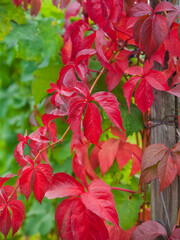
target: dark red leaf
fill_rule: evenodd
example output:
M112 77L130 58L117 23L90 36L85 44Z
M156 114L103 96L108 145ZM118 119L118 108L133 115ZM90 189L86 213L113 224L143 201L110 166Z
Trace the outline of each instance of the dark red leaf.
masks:
M172 3L164 1L162 1L164 2L160 2L155 8L154 10L155 14L157 12L172 11L177 9L175 7Z
M142 173L145 169L157 164L162 158L163 160L163 158L165 154L168 149L164 144L152 144L148 146L145 150L143 154L142 161Z
M169 31L169 29L167 25L166 19L163 15L157 14L153 16L152 27L153 35L156 43L158 47L157 48L160 46L167 36Z
M158 48L159 46L155 40L154 36L153 27L153 18L152 16L148 16L150 17L146 18L141 27L140 34L140 39L143 49L146 54L149 59Z
M137 105L137 106L143 113L149 109L147 108L150 108L153 102L154 98L153 94L153 90L149 83L144 79L143 78L136 90L135 95L135 102Z
M114 125L123 130L124 130L122 123L122 119L120 113L121 115L119 108L119 102L118 102L116 97L111 93L107 92L96 92L98 93L94 93L91 97L91 100L93 100L97 102L104 110Z
M46 197L49 199L60 198L70 196L78 196L85 192L83 185L79 183L76 179L69 175L65 173L55 173L52 179L52 185L50 189L46 192Z
M150 220L148 221L143 223L139 226L136 229L133 233L131 238L134 240L154 240L156 237L161 236L161 235L166 237L167 239L167 233L165 228L159 223L155 221L150 221Z
M130 16L137 17L143 16L148 14L152 14L153 12L152 8L147 4L147 3L141 2L137 4L128 11L128 15Z
M31 0L31 7L30 12L31 16L35 16L39 13L41 6L41 0Z
M96 105L95 104L90 102L91 103L88 103L86 111L84 117L83 122L84 134L87 139L88 140L93 144L97 144L99 140L101 133L102 133L101 124L102 119L99 111Z
M172 240L179 240L180 238L180 228L175 228L177 229L173 230L171 234L169 239Z
M86 208L98 216L106 220L111 222L117 226L118 228L119 226L119 222L117 213L115 207L115 203L113 199L113 196L111 192L111 188L105 183L101 180L95 180L91 182L88 187L88 192L82 194L81 197L82 201Z
M173 179L174 180L177 173L177 171L176 166L173 159L172 158L171 154L168 151L164 156L163 158L158 165L158 175L160 186L159 192L161 192L163 190L172 183Z

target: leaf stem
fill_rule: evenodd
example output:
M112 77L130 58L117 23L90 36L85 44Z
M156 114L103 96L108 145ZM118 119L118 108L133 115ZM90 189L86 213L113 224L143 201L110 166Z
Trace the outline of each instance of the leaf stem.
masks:
M111 187L111 190L117 190L126 192L131 193L137 193L135 191L127 189L125 189L117 187Z

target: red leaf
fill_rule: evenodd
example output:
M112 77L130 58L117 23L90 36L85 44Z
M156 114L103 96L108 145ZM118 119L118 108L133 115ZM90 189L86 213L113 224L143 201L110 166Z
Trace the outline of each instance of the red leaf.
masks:
M47 164L38 164L35 168L31 166L23 168L22 174L19 180L20 187L27 200L28 200L29 197L31 193L31 186L33 183L33 191L36 199L41 203L42 200L47 190L50 186L52 175L52 168Z
M119 141L120 140L111 138L112 139L108 139L101 145L101 149L99 151L98 155L99 163L102 175L102 176L106 173L113 163L117 153L119 145Z
M179 240L180 232L180 228L175 228L177 229L173 230L171 234L169 239L172 240Z
M88 192L82 194L81 197L82 201L86 208L95 214L104 219L111 222L117 226L118 228L119 226L119 222L117 213L115 207L115 203L113 199L113 196L111 192L111 188L105 183L101 180L95 180L91 182L88 187Z
M68 39L64 44L61 50L62 60L63 63L66 64L71 60L72 52L72 43L71 38L68 38Z
M136 228L134 225L132 228L125 231L121 228L117 229L116 227L112 225L108 225L109 237L110 240L130 240L131 236L133 232Z
M128 11L128 15L130 16L137 17L143 16L148 14L152 14L153 12L152 8L147 4L147 3L141 2L137 4Z
M118 102L116 97L111 93L107 92L96 92L98 93L94 93L91 97L91 100L93 100L97 102L104 110L114 125L123 130L124 130L122 123L122 119L120 113L121 115L119 108L119 102Z
M76 153L73 159L73 170L76 175L86 187L87 185L86 175L87 176L92 180L98 178L93 169L89 160L88 152L89 144L89 143L86 138L82 136L81 139L77 138L76 138L73 136L71 143L71 147L72 151L75 147L75 151Z
M159 14L157 14L153 16L152 27L153 35L156 43L158 47L160 46L163 41L164 41L168 34L169 30L168 26L167 25L166 18L163 16Z
M77 155L75 154L73 158L73 163L72 165L73 171L77 177L78 178L79 178L82 183L86 186L88 185L86 175L86 170L84 164L84 162L80 161L83 159L79 159Z
M96 105L95 104L90 102L91 103L88 103L86 111L84 117L83 122L84 134L87 139L88 140L93 144L97 144L99 140L101 133L102 133L101 124L102 119L99 111Z
M167 239L167 233L165 228L159 223L155 221L148 221L141 224L141 225L137 227L135 231L133 233L131 238L134 240L145 240L143 239L150 240L154 240L156 237L161 236L161 235L166 237Z
M143 75L143 69L139 66L133 66L125 70L125 73L127 73L131 75Z
M142 77L138 76L135 76L131 78L123 85L123 90L124 96L126 100L128 107L130 113L130 107L132 95L135 87L138 82Z
M23 1L24 0L12 0L13 4L15 4L17 7L20 6Z
M3 211L0 211L0 232L2 232L5 237L5 239L7 235L10 230L11 226L11 218L10 213L8 209L8 207L4 206L6 207L0 205L0 210L2 210L4 207L4 210Z
M58 229L61 237L63 239L82 240L80 239L89 240L93 239L96 240L108 240L108 234L107 229L102 219L100 218L90 211L86 209L82 202L80 198L75 198L77 199L67 199L65 200L57 207L56 212L55 218L57 222Z
M52 180L52 168L47 164L38 164L35 168L35 176L33 184L33 190L35 198L41 203L42 199L43 199L46 192L49 188Z
M35 16L39 13L41 6L41 0L31 0L31 7L30 12L31 16Z
M65 173L55 173L52 179L52 185L50 189L46 192L46 197L49 199L59 198L63 197L72 196L78 196L84 193L84 189L83 185L79 183L76 179L69 175Z
M121 142L119 145L118 151L116 157L120 170L127 164L132 157L132 153L130 149L131 149L131 144L129 143L125 143Z
M99 0L94 1L90 0L87 0L86 7L89 17L102 28L106 26L107 22L108 14L108 10L107 5L103 2Z
M94 239L97 240L102 240L109 239L108 232L103 220L99 217L90 211L86 209L86 208L82 202L81 199L77 199L76 203L73 208L73 213L71 217L71 223L73 227L75 239L79 240L83 239L90 240Z
M163 160L163 158L165 154L168 149L164 144L152 144L148 146L145 150L143 154L142 161L142 173L145 169L157 164L162 158Z
M152 22L153 24L153 18L152 16L148 16L150 17L146 18L141 27L140 34L140 40L142 44L144 52L146 53L148 58L150 58L153 54L158 48L159 46L155 40L154 36Z
M121 69L119 67L117 63L118 62L114 62L110 65L113 67L113 71L111 71L109 70L107 74L106 80L106 84L108 88L108 91L112 91L119 83L123 73Z
M169 90L168 92L178 97L180 97L180 84L177 85Z
M25 217L25 208L23 204L24 203L18 200L12 200L14 201L10 201L9 206L12 212L12 236L17 232L22 224L23 220Z
M31 167L24 167L22 174L19 180L20 187L27 200L28 200L31 193L31 187L32 181L33 171Z
M167 152L164 156L163 158L160 162L158 166L158 175L160 186L159 192L161 192L163 190L172 183L173 179L174 180L177 173L176 165L175 164L170 153Z
M156 89L162 91L167 91L169 90L169 86L168 86L166 77L164 73L159 71L154 70L150 70L148 74L145 77L149 84Z
M150 87L149 83L144 79L143 78L136 90L135 95L135 102L137 105L137 106L143 113L149 109L147 108L150 108L153 102L154 98L153 94L153 90L151 86Z
M69 18L72 16L76 16L79 12L81 7L81 4L79 2L75 1L73 2L71 2L66 9L65 16L65 20L66 26L67 26L69 22Z
M72 44L72 50L71 59L69 60L73 61L75 58L80 49L82 43L84 39L84 34L87 29L88 31L87 23L82 20L80 20L73 23L68 26L64 35L64 44L70 37Z
M77 92L81 94L86 98L88 99L90 95L89 90L87 86L84 82L81 82L77 81L74 87L74 88Z
M17 175L13 174L8 174L4 177L0 177L0 188L2 188L3 184L10 179L15 176Z
M80 96L75 96L77 97L72 98L69 103L69 107L68 122L72 131L75 136L81 136L81 120L84 108L85 108L86 104L84 98Z
M158 12L171 11L176 10L176 9L173 4L170 3L170 2L162 1L164 2L160 2L155 8L154 11L155 13Z
M108 69L108 70L113 71L113 69L109 62L105 56L103 52L103 50L102 45L106 45L105 35L103 31L99 29L96 32L95 44L95 48L97 52L97 58L98 60L101 64L103 66Z
M66 199L61 202L56 209L55 218L61 239L70 239L75 240L72 227L71 224L71 217L73 213L74 206L78 200L77 198L75 199Z

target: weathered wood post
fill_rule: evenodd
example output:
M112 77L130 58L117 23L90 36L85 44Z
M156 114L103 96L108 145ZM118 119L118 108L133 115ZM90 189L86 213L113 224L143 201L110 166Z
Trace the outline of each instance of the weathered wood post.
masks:
M156 124L162 121L167 123L161 124L151 128L150 135L150 144L157 143L162 143L171 148L179 139L177 132L177 125L173 126L168 124L168 122L176 118L171 116L176 116L180 114L180 102L177 97L165 92L154 90L154 102L151 108L151 112L150 117L152 121L152 124ZM151 184L151 220L160 220L165 223L167 229L170 234L170 231L168 221L163 204L163 198L167 209L167 213L170 221L171 229L176 223L178 215L178 211L180 204L180 182L178 177L176 177L172 184L163 191L161 196L159 193L159 184L158 180L154 180ZM158 4L158 0L151 0L151 6L154 8ZM157 70L163 70L159 64L155 64L154 67Z

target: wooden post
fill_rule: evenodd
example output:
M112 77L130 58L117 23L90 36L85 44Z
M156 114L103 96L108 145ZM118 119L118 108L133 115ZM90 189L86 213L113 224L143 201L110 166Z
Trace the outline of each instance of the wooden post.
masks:
M163 119L167 121L174 118L165 118L166 116L171 115L175 115L177 112L175 108L178 108L177 103L175 96L171 95L167 93L154 90L154 102L151 108L151 115L152 123L155 124ZM179 196L180 186L178 182L178 177L176 177L172 184L164 190L163 190L162 194L164 198L165 203L171 226L171 229L176 223L178 214L179 202ZM171 148L175 144L177 139L176 136L176 127L164 124L151 128L150 137L150 144L157 143L162 143ZM161 196L159 193L159 184L158 180L154 180L151 184L151 220L160 220L165 223L166 228L170 234L170 230L168 224L167 217L166 217Z
M151 184L151 220L159 220L165 223L166 229L170 235L170 230L168 222L163 204L162 197L163 196L165 204L167 209L167 213L170 221L171 229L176 224L178 215L178 210L180 206L180 182L178 176L177 176L171 185L162 191L162 196L159 194L159 184L158 180L154 180ZM151 112L150 117L153 124L160 122L164 119L164 121L169 121L176 118L171 117L167 117L168 115L175 116L180 115L180 100L176 97L168 93L154 90L154 102L151 108ZM150 135L150 144L157 143L162 143L166 145L166 146L170 148L179 140L179 136L177 135L177 131L178 125L172 126L167 124L164 124L151 128ZM158 0L150 0L151 7L154 9L159 2ZM161 71L162 67L157 63L154 64L154 69ZM179 5L179 2L175 3ZM162 237L157 239L163 239ZM166 61L169 59L167 57Z

